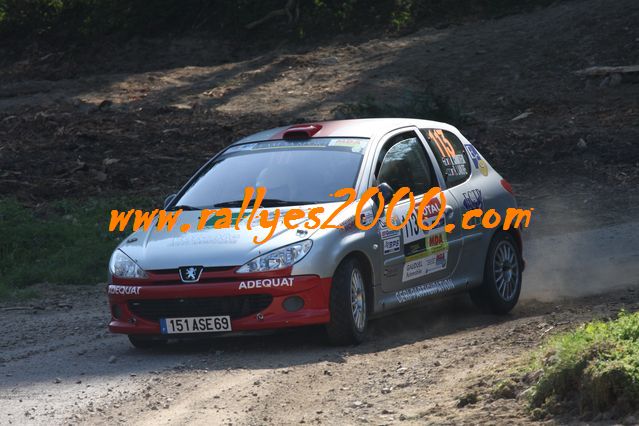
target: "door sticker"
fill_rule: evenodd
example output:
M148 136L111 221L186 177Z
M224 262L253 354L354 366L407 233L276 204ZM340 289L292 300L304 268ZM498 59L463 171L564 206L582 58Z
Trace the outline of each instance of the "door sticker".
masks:
M404 266L403 279L404 282L443 270L446 266L448 253L446 250L442 252L438 253L406 262Z
M400 251L400 237L398 236L396 237L390 238L383 240L384 246L384 255L395 253Z
M417 222L417 206L412 212L408 212L408 204L397 207L394 219L399 223L405 220L407 215L411 214L408 223L400 232L403 240L403 249L405 257L405 262L403 270L402 281L405 282L431 274L446 268L448 257L448 246L447 235L445 231L445 216L432 230L426 231L421 229ZM432 225L441 209L441 203L439 198L432 198L424 210L424 225L428 226Z

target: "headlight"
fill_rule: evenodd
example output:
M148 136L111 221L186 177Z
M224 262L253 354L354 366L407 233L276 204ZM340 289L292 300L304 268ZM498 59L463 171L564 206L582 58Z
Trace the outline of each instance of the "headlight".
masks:
M112 275L119 278L136 278L140 279L147 278L146 272L139 267L136 263L123 252L118 249L114 251L109 264L109 268Z
M270 271L282 269L291 266L300 260L310 251L312 244L312 240L304 240L304 241L283 247L260 256L250 261L237 270L238 273L246 273Z

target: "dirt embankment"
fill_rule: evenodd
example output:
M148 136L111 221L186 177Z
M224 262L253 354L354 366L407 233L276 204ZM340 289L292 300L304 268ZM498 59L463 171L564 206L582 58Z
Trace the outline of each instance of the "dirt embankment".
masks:
M267 127L299 121L332 118L336 107L373 98L376 104L402 105L421 92L444 96L452 108L455 122L515 187L525 204L554 204L567 200L568 208L599 210L603 192L610 192L615 201L615 209L621 212L638 204L634 189L639 181L639 85L619 78L583 78L574 72L595 65L626 65L639 63L639 6L632 0L615 1L566 1L536 12L442 29L426 28L404 37L317 46L287 47L236 61L226 45L198 40L137 43L111 51L100 50L104 72L95 74L93 65L83 65L64 52L0 68L0 195L15 195L31 203L59 197L117 193L145 193L162 197L180 185L205 159L237 137ZM64 64L73 64L74 78L64 78Z

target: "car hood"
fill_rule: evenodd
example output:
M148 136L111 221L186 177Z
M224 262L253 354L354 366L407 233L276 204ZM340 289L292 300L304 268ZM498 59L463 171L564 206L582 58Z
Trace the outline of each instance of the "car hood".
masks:
M290 208L280 208L280 219L271 238L263 244L255 244L254 238L263 241L272 229L259 226L259 215L252 223L252 230L247 230L247 226L249 211L245 212L245 217L239 224L239 231L233 228L221 229L212 228L216 218L207 220L207 224L203 230L197 230L201 211L183 211L175 225L171 231L155 229L155 221L147 231L139 230L131 235L120 244L119 248L135 261L142 268L149 271L175 268L194 265L207 267L240 266L258 256L283 246L307 239L318 230L306 230L302 225L309 219L292 221L293 224L301 224L295 229L289 229L284 226L282 219L284 215ZM317 216L323 223L342 203L328 203L297 207L306 211L315 207L323 207L325 211ZM344 219L341 213L330 224L338 224ZM275 209L261 209L269 212L269 218L275 217ZM187 223L192 230L183 232L179 229ZM241 209L231 209L235 218Z

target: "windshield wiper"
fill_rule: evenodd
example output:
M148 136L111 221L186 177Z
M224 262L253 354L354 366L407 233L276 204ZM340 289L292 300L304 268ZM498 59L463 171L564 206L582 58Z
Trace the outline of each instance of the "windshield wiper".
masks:
M236 200L232 201L228 201L215 204L212 206L217 208L224 207L241 207L243 202L243 200ZM249 205L251 205L255 202L252 199Z
M266 198L261 201L260 205L264 207L276 207L289 206L311 204L316 204L316 201L290 201L270 198ZM223 207L241 207L243 203L243 200L233 200L235 201L230 201L218 203L213 206L218 208ZM252 199L248 206L250 207L254 205L256 199Z
M262 200L261 204L265 207L291 206L298 205L311 204L315 204L315 202L301 201L294 200L290 201L283 200L279 199L272 199L266 198Z
M186 211L190 211L201 210L201 208L191 206L187 205L175 205L166 210L169 211L174 211L182 209L182 210Z

